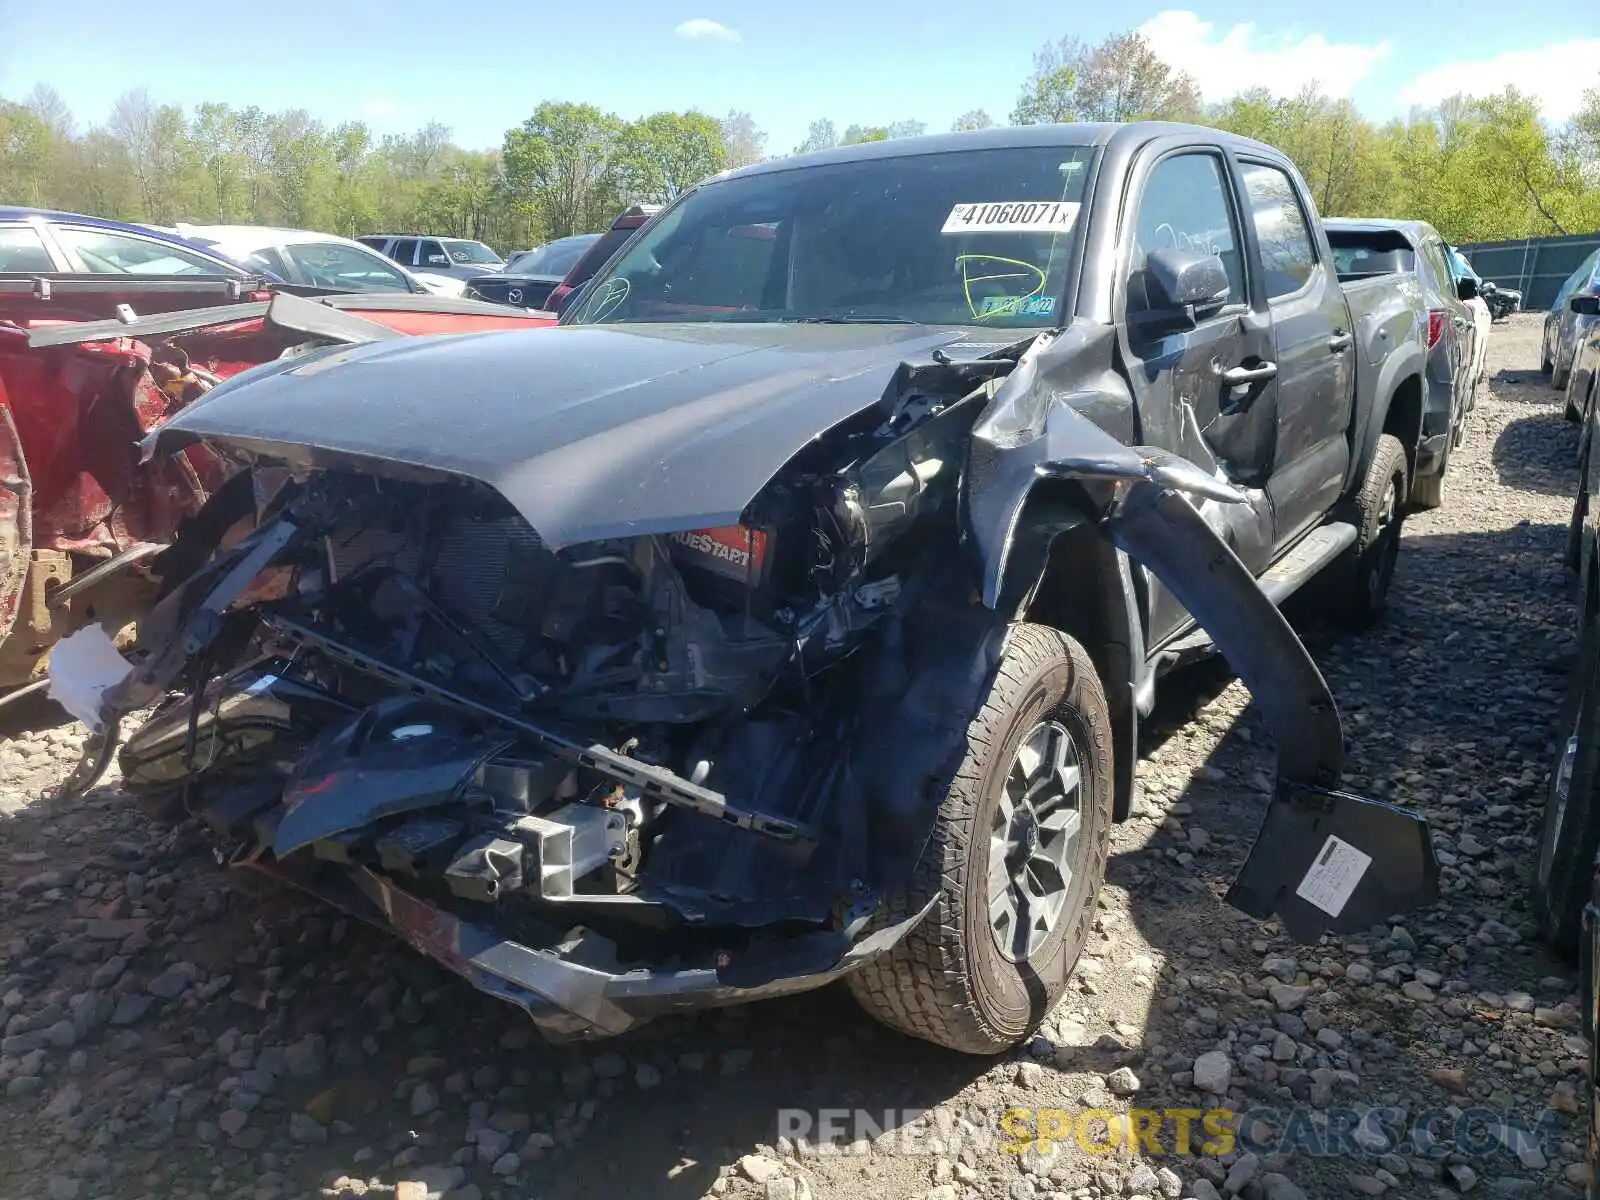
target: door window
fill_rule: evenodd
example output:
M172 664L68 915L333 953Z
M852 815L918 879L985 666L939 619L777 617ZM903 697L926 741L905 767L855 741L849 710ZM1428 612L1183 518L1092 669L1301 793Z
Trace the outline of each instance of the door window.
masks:
M1228 303L1242 302L1246 296L1237 229L1228 196L1222 160L1213 154L1187 153L1164 159L1152 171L1146 181L1135 224L1127 293L1129 312L1145 311L1150 305L1147 286L1149 253L1168 247L1217 255L1225 266L1230 285Z
M311 285L355 292L406 292L410 290L407 280L391 265L379 256L336 243L305 243L285 247L285 252Z
M0 271L50 273L56 269L38 232L30 226L22 225L0 226Z
M418 241L414 239L397 239L389 251L389 257L405 265L411 265L414 260Z
M1246 163L1241 166L1262 261L1267 297L1271 299L1297 292L1309 283L1318 264L1313 240L1293 183L1287 173L1276 167L1260 163Z
M421 268L436 267L447 267L451 266L451 261L442 244L436 240L423 240L420 244L421 250L416 264Z
M221 264L197 254L190 253L170 243L155 241L106 230L67 226L55 226L59 241L78 257L87 272L98 274L161 275L240 275L238 270L230 271Z

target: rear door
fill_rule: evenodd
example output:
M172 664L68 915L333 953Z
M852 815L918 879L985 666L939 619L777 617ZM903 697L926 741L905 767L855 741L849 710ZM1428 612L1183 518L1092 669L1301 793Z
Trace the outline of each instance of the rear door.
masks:
M1354 396L1355 340L1349 326L1349 311L1331 262L1324 262L1299 190L1289 173L1278 163L1241 157L1238 162L1243 193L1250 213L1249 234L1261 264L1260 295L1270 315L1275 362L1278 368L1275 450L1268 492L1273 511L1275 552L1279 552L1322 519L1338 500L1349 465Z
M1252 307L1239 209L1223 152L1216 147L1176 144L1169 151L1158 148L1134 171L1121 241L1114 310L1125 333L1129 380L1136 397L1143 439L1185 456L1208 471L1220 468L1239 487L1263 489L1270 475L1275 434L1276 383L1270 378L1240 388L1223 384L1221 373L1233 367L1260 367L1272 354L1270 320ZM1148 255L1166 247L1217 254L1227 270L1231 290L1224 306L1189 330L1151 333L1140 321L1150 307ZM1151 640L1161 641L1188 622L1183 607L1158 581L1151 580ZM1234 550L1255 573L1265 569L1270 548L1268 538L1236 536L1231 529L1226 536Z

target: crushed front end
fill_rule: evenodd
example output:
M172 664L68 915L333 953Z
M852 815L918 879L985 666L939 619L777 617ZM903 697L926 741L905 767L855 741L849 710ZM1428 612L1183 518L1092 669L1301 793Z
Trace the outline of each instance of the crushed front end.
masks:
M498 492L467 479L407 470L293 469L265 459L240 472L154 566L173 586L142 627L137 667L103 696L102 745L108 754L118 715L156 706L119 751L124 787L160 817L195 816L212 830L223 861L277 877L394 932L484 990L523 1007L552 1039L614 1035L662 1011L735 1002L821 986L893 947L927 910L877 922L880 894L916 855L925 821L891 800L914 775L892 755L893 721L935 721L903 703L918 665L900 642L936 643L906 624L934 620L938 605L915 602L944 578L953 541L955 451L976 408L927 396L911 436L872 417L837 433L815 470L803 461L753 505L748 523L551 547ZM884 672L884 645L900 658L900 671Z

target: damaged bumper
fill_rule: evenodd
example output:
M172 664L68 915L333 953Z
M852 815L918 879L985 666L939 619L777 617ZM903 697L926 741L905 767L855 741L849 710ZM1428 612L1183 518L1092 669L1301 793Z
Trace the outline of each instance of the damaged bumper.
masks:
M255 858L237 863L300 889L354 917L393 933L479 990L524 1010L548 1040L556 1042L613 1037L655 1017L794 994L826 986L894 948L926 915L926 909L878 929L849 946L808 946L785 942L735 953L714 950L703 959L674 965L629 968L618 963L616 943L591 930L535 926L513 941L491 926L459 917L377 873L360 867L297 866Z

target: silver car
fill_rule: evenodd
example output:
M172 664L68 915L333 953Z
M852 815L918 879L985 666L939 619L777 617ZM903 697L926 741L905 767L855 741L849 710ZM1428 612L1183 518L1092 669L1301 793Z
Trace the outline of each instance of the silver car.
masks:
M1553 387L1561 391L1567 391L1578 347L1597 319L1593 314L1576 310L1571 303L1572 299L1600 295L1600 249L1589 255L1563 283L1546 315L1541 360L1541 371L1549 376ZM1569 419L1579 419L1569 402L1567 413Z
M468 239L416 234L370 234L360 236L357 240L410 269L449 276L464 280L502 271L504 262L490 247L479 241Z

